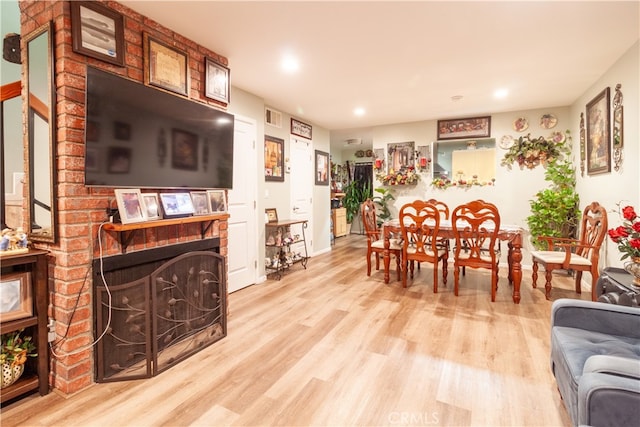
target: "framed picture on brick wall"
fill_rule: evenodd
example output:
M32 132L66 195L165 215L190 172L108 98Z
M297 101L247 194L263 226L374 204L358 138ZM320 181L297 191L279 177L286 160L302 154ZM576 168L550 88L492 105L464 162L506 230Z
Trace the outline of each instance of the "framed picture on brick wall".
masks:
M124 20L121 14L97 2L91 1L70 1L72 24L72 44L74 52L102 60L120 66L125 66L124 53Z

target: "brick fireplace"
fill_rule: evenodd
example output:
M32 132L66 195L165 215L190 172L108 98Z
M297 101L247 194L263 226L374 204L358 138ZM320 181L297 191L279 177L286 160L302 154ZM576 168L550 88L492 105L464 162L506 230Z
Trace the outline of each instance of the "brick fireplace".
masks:
M51 360L50 385L63 393L74 393L92 384L95 377L96 346L92 345L94 338L94 303L96 296L94 259L121 255L121 248L117 233L106 232L99 227L107 220L107 208L116 206L112 188L87 188L84 182L85 78L88 65L143 83L143 32L188 53L190 73L189 98L195 102L202 102L223 109L227 106L204 97L204 70L205 56L227 65L227 59L114 1L100 1L106 6L123 14L125 27L125 67L120 67L75 53L72 49L70 5L68 1L45 1L25 0L19 2L21 14L21 35L26 35L51 20L54 24L55 56L56 126L57 201L58 239L56 244L37 244L37 248L48 249L51 254L49 273L50 317L56 320L56 340ZM227 220L216 220L203 237L199 224L176 224L140 230L128 245L126 255L131 256L155 249L209 239L217 239L219 246L217 250L226 264L227 246ZM98 248L99 234L102 247Z

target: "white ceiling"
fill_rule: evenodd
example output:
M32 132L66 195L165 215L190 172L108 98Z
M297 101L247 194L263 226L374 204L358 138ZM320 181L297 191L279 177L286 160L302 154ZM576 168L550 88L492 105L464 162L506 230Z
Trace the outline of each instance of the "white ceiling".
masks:
M363 138L365 145L371 141L371 126L395 123L472 116L482 114L570 105L594 83L640 36L640 1L498 1L494 2L424 1L396 2L392 1L304 1L161 1L123 0L123 4L209 49L228 58L232 85L263 98L268 106L331 130L332 149L350 138ZM286 53L299 58L300 68L297 74L285 74L280 67L280 61ZM499 88L508 88L509 97L495 100L493 93ZM352 113L357 106L366 109L365 116L357 117ZM454 102L452 96L464 97Z

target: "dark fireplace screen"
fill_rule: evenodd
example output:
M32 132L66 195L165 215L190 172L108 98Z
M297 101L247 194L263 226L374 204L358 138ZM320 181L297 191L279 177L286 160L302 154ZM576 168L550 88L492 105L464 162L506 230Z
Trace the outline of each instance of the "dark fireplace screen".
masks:
M154 376L226 336L226 286L225 259L217 253L209 251L194 251L166 260L156 260L103 273L107 286L102 283L102 275L96 275L96 301L100 302L96 310L96 337L104 336L98 341L96 359L96 381L101 382L143 378Z

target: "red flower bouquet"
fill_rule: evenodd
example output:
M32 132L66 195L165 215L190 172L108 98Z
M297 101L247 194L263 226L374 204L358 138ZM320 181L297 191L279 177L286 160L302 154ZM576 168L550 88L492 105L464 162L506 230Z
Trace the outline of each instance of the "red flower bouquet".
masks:
M623 254L621 260L628 258L640 258L640 219L632 206L625 206L621 212L623 221L622 225L608 230L608 234L612 241L618 245L618 250Z

